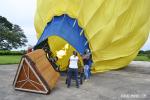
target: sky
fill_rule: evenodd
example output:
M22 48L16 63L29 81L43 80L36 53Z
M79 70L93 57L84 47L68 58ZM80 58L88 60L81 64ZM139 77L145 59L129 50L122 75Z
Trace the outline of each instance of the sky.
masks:
M34 18L36 7L36 0L0 0L1 1L0 6L0 16L6 17L8 20L14 24L17 24L18 25L23 29L26 36L28 40L27 46L28 45L32 45L33 47L36 43L37 42L36 33L34 26ZM150 50L150 35L147 41L143 47L142 46L142 50ZM20 50L23 49L27 49L27 47L23 47L25 48L20 48Z
M0 16L6 17L8 20L14 24L16 24L20 26L23 30L28 40L27 46L30 45L34 46L36 43L37 42L36 33L34 26L34 18L36 7L36 0L0 0L1 1L0 6ZM27 49L27 47L22 47L24 48L19 48L22 49Z

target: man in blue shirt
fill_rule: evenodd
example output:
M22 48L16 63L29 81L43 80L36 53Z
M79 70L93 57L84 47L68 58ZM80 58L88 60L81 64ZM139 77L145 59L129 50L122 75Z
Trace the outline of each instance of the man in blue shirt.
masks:
M82 56L83 61L84 65L84 70L85 80L86 82L89 78L90 80L90 67L91 63L90 65L91 54L89 50L90 49L86 49L83 55Z

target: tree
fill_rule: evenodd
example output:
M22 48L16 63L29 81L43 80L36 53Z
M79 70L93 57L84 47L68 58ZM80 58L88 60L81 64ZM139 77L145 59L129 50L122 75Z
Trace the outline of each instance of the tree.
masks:
M8 21L5 17L0 16L0 23L4 24L4 26L5 26L11 30L12 30L13 24Z
M144 54L144 52L145 51L141 50L140 49L139 54Z
M0 17L0 50L10 50L14 48L15 49L20 48L18 47L26 46L27 40L26 35L25 37L23 30L19 27L21 26L15 25L11 23L5 18L1 16Z

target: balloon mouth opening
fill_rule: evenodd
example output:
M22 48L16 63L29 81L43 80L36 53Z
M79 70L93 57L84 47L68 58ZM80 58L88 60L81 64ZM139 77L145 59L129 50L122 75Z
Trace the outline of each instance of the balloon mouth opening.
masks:
M51 51L53 55L53 56L57 56L58 57L58 61L56 62L59 66L60 64L60 70L62 71L66 71L67 69L69 59L72 54L73 56L73 51L77 51L78 54L77 54L79 58L79 67L83 67L83 63L82 58L79 52L70 44L65 40L62 38L58 36L51 36L49 37L47 42L48 42L50 49L51 47ZM55 45L54 43L55 41Z
M73 50L77 51L79 56L83 54L84 54L85 50L88 49L90 50L88 41L84 33L84 29L81 28L78 23L77 19L72 18L65 14L64 14L60 16L54 16L50 22L48 23L44 30L35 47L38 47L39 45L44 46L42 45L41 45L43 41L46 41L49 45L52 50L53 53L58 57L60 62L59 64L64 63L62 62L67 63L67 64L63 64L61 65L66 67L68 63L68 62L64 61L64 59L69 60L69 56L71 56Z

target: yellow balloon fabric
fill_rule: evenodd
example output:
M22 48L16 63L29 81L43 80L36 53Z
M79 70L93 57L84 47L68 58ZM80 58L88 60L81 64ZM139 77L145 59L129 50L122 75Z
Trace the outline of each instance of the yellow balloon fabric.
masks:
M74 48L70 45L63 39L57 36L51 36L48 38L48 42L55 57L57 55L59 58L58 62L57 63L59 66L60 64L60 70L63 71L67 69L68 65L69 59L75 49L76 48ZM82 65L83 67L83 64L81 56L78 54L78 57L80 61L78 65L79 65L79 69ZM61 57L59 57L60 56L56 53L58 53L61 52L61 56L60 54Z
M66 14L73 18L76 18L80 26L80 27L84 29L84 33L89 43L92 54L92 58L93 62L92 67L92 72L96 73L98 72L102 72L111 70L121 68L129 64L136 56L138 52L143 45L147 39L150 31L150 0L37 0L37 8L35 18L35 27L37 32L37 36L39 39L46 26L48 22L50 22L54 16L59 16L63 14ZM64 43L62 42L58 42L57 45L64 45ZM54 41L53 43L53 47L55 45ZM56 46L54 50L58 49L57 48ZM64 60L68 60L67 58ZM51 42L48 43L52 43L52 40Z

